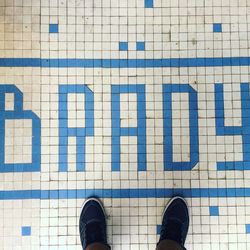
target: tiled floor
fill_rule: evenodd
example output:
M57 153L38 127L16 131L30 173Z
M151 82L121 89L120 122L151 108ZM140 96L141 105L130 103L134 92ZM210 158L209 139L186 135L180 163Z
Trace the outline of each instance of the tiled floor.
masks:
M108 216L108 240L114 250L153 250L158 239L159 227L164 206L174 194L180 194L187 198L191 216L191 223L186 248L192 250L245 250L250 248L250 115L249 68L250 4L248 0L218 0L214 1L174 0L22 0L0 0L0 204L0 249L9 250L28 249L81 249L78 227L78 220L81 206L87 196L96 195L103 200Z

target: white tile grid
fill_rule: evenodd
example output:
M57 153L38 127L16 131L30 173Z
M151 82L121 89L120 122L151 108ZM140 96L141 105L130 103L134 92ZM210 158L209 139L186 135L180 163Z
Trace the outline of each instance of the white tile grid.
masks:
M178 181L178 178L181 178L182 173L180 176L180 173L175 173L175 179L177 179L177 180L174 181L177 183L178 186L178 182L181 183ZM52 188L56 188L58 187L54 185L52 181L51 180L49 187ZM231 178L233 177L234 179L234 173L233 175L229 173L228 172L228 177ZM59 174L55 173L51 173L52 177L53 175L57 176ZM51 106L55 107L54 105L56 105L56 102L52 102L53 106L52 104ZM51 128L54 133L54 130L57 130L52 128ZM83 179L81 175L81 180L85 179L84 178ZM87 183L91 186L89 187L93 186L89 183ZM241 179L244 176L240 176ZM7 179L5 180L9 182L9 180ZM90 178L91 174L91 172L89 176ZM45 97L46 100L46 95L44 95ZM234 186L234 183L231 184ZM53 88L53 87L54 86L50 87ZM55 88L54 88L55 90L57 89ZM45 91L44 91L45 93L47 92ZM49 112L50 114L52 113L50 112ZM166 176L169 177L169 176L170 175ZM23 182L26 183L28 182ZM52 150L51 152L53 152ZM45 159L44 157L43 159ZM72 174L74 174L73 172ZM11 173L10 175L12 175ZM192 182L194 182L193 180ZM149 98L150 100L150 97ZM52 147L53 149L53 146ZM16 182L15 183L16 185Z
M205 142L200 139L200 149L207 145L207 149L203 152L201 149L201 155L206 158L204 160L201 156L201 161L194 171L190 172L179 172L171 173L167 172L162 176L163 172L159 171L161 169L153 169L146 175L143 173L136 174L135 180L131 179L136 172L132 171L125 171L120 173L113 173L110 176L110 157L105 165L109 166L109 169L100 169L100 179L96 182L96 176L92 170L94 165L103 161L95 156L95 151L93 151L93 160L86 166L88 170L80 176L75 176L74 171L68 174L61 173L59 174L55 172L57 167L55 163L54 170L50 170L50 176L56 178L54 182L50 181L49 188L56 188L59 184L61 188L71 184L73 189L75 187L74 183L69 182L70 179L74 180L74 178L80 181L81 188L87 187L88 188L111 187L115 188L126 187L128 182L130 187L155 187L167 187L172 188L173 186L178 187L219 187L223 186L232 187L244 185L243 177L242 173L238 171L234 171L226 173L215 171L215 165L216 157L213 161L212 159L218 155L213 150L213 148L216 143L215 131L211 124L209 127L210 122L208 118L213 119L214 115L213 106L213 85L212 80L209 76L207 77L201 76L196 79L199 84L196 88L199 90L199 108L201 108L198 115L203 115L199 120L199 124L202 119L209 122L207 126L206 122L204 128L204 136L201 132L200 138L202 136L206 138ZM130 242L132 250L139 247L139 245L149 250L156 241L154 232L156 224L160 224L161 217L159 215L157 220L151 218L145 211L146 215L142 218L135 219L128 221L126 220L128 216L125 211L124 217L122 211L129 210L129 215L134 214L134 210L141 215L146 208L146 204L141 210L136 205L134 200L123 201L122 199L118 199L112 200L108 199L109 201L106 207L110 209L110 216L109 225L119 224L118 225L109 229L109 239L113 244L115 249L121 249L127 246L125 242ZM246 248L245 222L247 224L247 219L241 217L241 222L240 224L234 215L227 216L222 214L223 217L215 220L209 217L208 212L203 219L195 210L195 215L191 218L195 218L199 221L194 225L190 227L190 234L187 243L190 249L211 249L224 249L229 247L233 249L240 241L242 249ZM97 91L95 102L95 107L100 107L100 101L105 99L110 100L110 86L103 86L103 92L99 94L98 89L101 89L100 83L92 85L87 84L94 79L91 76L89 81L87 76L86 75L84 82L93 89ZM219 200L224 207L230 206L229 212L231 211L231 207L236 205L235 203L236 199L225 199L214 199L216 201L211 201L212 199L195 199L199 202L192 204L194 208L199 210L200 202L203 202L204 209L208 209L208 205L217 205L216 200ZM161 105L155 102L154 93L161 93L161 86L160 82L154 82L154 85L150 83L150 79L146 81L147 87L147 104L150 103L149 100L153 100L153 104L148 104L154 107ZM96 147L95 145L93 150L101 150L98 154L104 151L110 152L110 144L107 145L103 142L99 141L99 137L103 134L103 130L96 129L97 136L93 139L100 146ZM110 106L105 103L101 105L105 108L104 112L94 112L102 118L106 115L105 122L101 123L106 125L106 120L110 118ZM222 224L222 228L218 237L217 233L212 233L214 229L213 224ZM148 224L148 229L145 227L142 228L138 225L142 225L140 221L147 221L152 220L152 224ZM74 237L78 238L78 234L76 233L67 244L71 245L76 240ZM150 114L153 118L159 114L150 109ZM160 205L158 210L162 210L165 203L163 198ZM155 183L151 181L151 176L157 176L157 182ZM51 240L59 243L52 243L54 244L60 244L61 241L56 237ZM131 232L135 232L132 230L138 230L138 235L131 236ZM126 205L122 205L127 202L132 205L132 208L126 208ZM162 166L162 162L157 157L155 162ZM121 83L128 82L130 81L124 76ZM45 240L49 235L44 238L44 247L48 246L46 242L51 242ZM231 233L235 239L229 244L228 243L229 239L231 239ZM139 221L135 228L132 226L135 220ZM230 237L225 229L229 228L229 222L230 224ZM117 83L117 77L115 76L111 82ZM134 80L134 82L144 82L139 78ZM68 181L64 182L63 181L57 182L58 178L62 181L65 177ZM183 82L185 77L184 76L179 79L179 82ZM78 208L81 206L82 200L78 201ZM209 140L207 140L207 132L210 131ZM115 234L111 237L111 229ZM51 106L55 107L56 103L52 103ZM125 232L120 236L119 231ZM129 110L129 106L133 106L124 104ZM147 132L147 139L151 137ZM85 74L88 75L88 70L85 70ZM211 109L206 105L209 102ZM152 126L156 132L156 127L152 125ZM104 181L103 183L101 176L103 175ZM77 223L77 215L74 221ZM75 227L75 232L77 232L77 225ZM172 81L177 82L173 77ZM109 181L112 175L112 182ZM241 208L244 208L244 201ZM145 240L146 235L150 236ZM147 244L145 245L141 245L142 242ZM148 120L146 124L151 124ZM130 230L128 235L126 230ZM109 179L107 183L105 178ZM213 178L219 178L217 181ZM87 180L85 183L81 180ZM193 82L189 80L185 82ZM137 178L140 180L138 184ZM92 183L94 179L96 183ZM67 204L71 204L72 200ZM59 201L55 201L56 205ZM147 230L146 234L143 230ZM224 84L227 86L228 82ZM162 94L158 94L159 97ZM160 127L162 131L162 125ZM230 141L231 144L234 141ZM208 166L210 170L208 172ZM77 181L77 187L79 187ZM206 85L204 84L206 80Z
M5 123L5 132L6 136L5 143L5 163L7 164L20 163L30 163L32 160L32 122L29 120L6 120Z
M176 175L175 179L177 177L177 179L179 178L177 176L182 176L178 173L175 173L175 177ZM56 176L59 175L57 173L53 173L50 175L54 176L52 175ZM54 187L53 182L51 182L51 188ZM53 102L52 104L54 104L51 106L55 107L53 106L57 104ZM231 175L230 174L229 178L235 177ZM47 159L45 158L47 157L43 157L43 160ZM85 179L81 177L81 180ZM52 131L55 131L53 129L52 127ZM176 182L177 183L178 183L178 179ZM47 96L45 95L44 95L45 97ZM243 176L239 177L242 178L242 177ZM28 183L26 182L25 182L26 184ZM162 185L159 186L162 187ZM51 150L50 152L52 152Z
M235 68L225 67L223 71L219 68L180 69L114 70L42 69L41 90L35 83L40 75L34 77L24 69L3 69L4 83L14 83L24 91L24 99L32 93L31 101L25 100L25 108L34 110L39 114L41 105L33 95L41 97L42 139L42 162L41 185L42 189L71 188L86 188L111 187L116 188L129 183L130 187L173 187L191 187L247 186L248 171L217 172L215 162L222 159L225 151L232 155L230 149L224 146L236 143L233 153L236 160L241 158L240 150L241 139L236 137L215 138L214 119L213 82L222 82L228 86L237 87L232 97L237 99L239 82L248 81L248 67ZM60 5L68 8L50 6L56 2L41 1L41 53L42 57L115 58L165 57L228 56L248 55L247 47L248 27L247 14L249 10L245 1L231 2L231 6L227 8L228 2L215 1L217 3L206 2L206 9L201 3L182 1L155 1L155 9L143 9L143 1L123 1L119 8L117 1L96 1L96 7L92 8L93 1L77 2L83 7L75 6L70 8L73 2L60 1ZM110 84L132 83L147 83L147 100L152 99L152 105L147 101L147 107L153 106L147 113L153 116L153 121L147 120L147 134L148 148L155 150L148 158L148 166L151 171L146 174L133 171L124 171L119 174L110 172ZM162 172L162 144L162 127L161 122L157 121L162 119L161 108L161 83L192 83L199 93L199 106L200 142L200 164L190 173L180 173ZM82 201L52 201L40 202L41 223L40 232L33 230L39 223L37 213L32 220L24 218L30 214L30 208L38 201L30 201L27 205L29 211L25 210L26 205L21 206L19 202L2 202L2 243L5 249L19 248L28 249L31 244L42 249L74 249L77 242L80 250L77 228L78 212ZM96 137L87 139L87 171L76 175L74 171L67 173L58 173L58 136L57 91L58 83L89 83L95 94L95 133ZM245 232L244 224L249 222L247 207L250 199L228 199L192 199L192 209L195 209L187 245L187 249L247 249L249 240ZM121 232L110 237L116 249L128 249L130 243L130 249L152 249L155 244L155 224L160 222L160 216L165 202L162 198L156 201L140 199L141 201L116 199L105 199L104 201L111 217L108 221L109 225L113 225L109 232ZM40 7L32 0L32 22L29 14L25 17L21 35L11 26L12 20L18 16L11 6L4 8L4 25L1 21L1 55L7 57L39 57L40 26L37 17ZM40 174L10 174L1 174L2 190L18 188L21 184L23 189L39 186ZM229 126L233 116L233 122L239 124L238 111L231 113L231 91L229 87L226 115L226 122ZM5 212L20 215L20 210L16 213L14 207L22 206L22 222L18 229L13 225L12 216L5 216ZM33 233L30 238L20 238L20 227L25 223L31 223ZM208 205L221 205L219 219L208 217ZM147 52L134 52L135 41L145 38ZM59 34L48 34L48 23L59 21ZM128 40L130 52L118 52L118 42L123 39ZM223 34L212 34L213 22L223 22ZM28 14L31 4L24 2L27 8L17 6L16 10ZM215 146L220 141L222 146L220 151L215 150ZM206 213L199 215L199 209L205 209ZM236 204L240 212L235 216ZM33 237L40 236L39 244ZM98 6L106 8L100 13ZM102 23L106 24L101 32L100 28ZM132 77L135 72L141 77ZM156 175L157 183L151 180ZM32 90L24 88L29 87L32 82ZM39 206L31 212L39 211ZM85 16L83 25L82 10ZM25 76L22 80L16 75ZM17 22L16 29L21 29ZM9 228L5 224L14 226ZM13 238L13 229L16 230ZM236 106L241 104L233 102Z
M245 223L250 220L245 208L249 203L249 198L221 198L201 199L187 199L191 216L191 223L186 244L187 249L234 249L233 247L240 246L245 250L249 245L248 240L249 236L245 234ZM152 199L112 199L103 199L108 217L108 239L112 244L113 249L122 249L127 246L130 249L153 249L158 238L155 234L155 223L160 224L163 208L166 202L164 199ZM77 248L81 249L79 245L78 227L77 223L82 200L78 200L71 205L65 200L58 201L43 201L45 206L56 208L49 216L45 214L44 222L50 223L51 226L48 234L47 224L41 223L41 231L46 234L41 237L42 249L46 249L46 247L54 245L55 250L67 245L68 249L73 249L78 243ZM219 205L220 217L210 217L208 205ZM56 235L59 230L60 236ZM247 214L242 216L241 212ZM76 210L74 206L78 206ZM55 223L58 222L59 226Z
M20 201L14 200L16 201L1 201L1 245L1 249L38 249L40 244L40 238L39 234L40 228L40 200L26 200ZM32 234L28 237L21 237L21 226L31 226Z
M12 58L19 58L40 57L40 17L39 15L41 10L40 5L40 1L36 1L0 1L0 11L1 15L0 20L0 53L1 57Z
M42 40L41 44L42 56L47 57L63 57L92 58L141 58L198 57L244 56L248 55L248 17L249 7L246 0L238 2L229 3L229 1L224 1L214 5L209 2L196 3L195 0L191 3L185 0L179 2L167 1L156 1L155 8L151 9L145 9L143 5L143 0L137 1L124 1L120 2L114 1L87 1L69 2L63 1L58 3L58 7L48 5L48 3L42 1L41 6L41 24ZM59 23L59 34L48 34L48 23ZM135 45L136 41L146 41L146 51L135 51ZM213 23L223 23L223 33L213 33ZM129 51L119 51L119 41L129 41Z

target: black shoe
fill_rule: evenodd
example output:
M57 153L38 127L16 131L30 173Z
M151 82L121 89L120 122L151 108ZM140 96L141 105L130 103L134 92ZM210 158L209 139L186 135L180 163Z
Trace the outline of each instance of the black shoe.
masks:
M80 236L83 250L85 250L87 246L93 243L100 243L105 245L109 247L107 244L106 224L104 208L99 200L95 198L88 198L83 205L80 217L79 224Z
M166 239L175 241L183 247L185 242L188 231L189 223L189 215L187 205L185 201L182 197L177 196L172 198L166 207L164 212L162 224L161 228L160 239L158 245L162 240L166 240Z

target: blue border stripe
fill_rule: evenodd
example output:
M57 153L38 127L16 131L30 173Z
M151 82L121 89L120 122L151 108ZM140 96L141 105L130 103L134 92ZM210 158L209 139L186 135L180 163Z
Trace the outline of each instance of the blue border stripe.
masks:
M65 59L67 58L61 59L23 58L0 58L0 67L33 67L58 68L62 67L87 68L136 68L161 67L202 67L225 66L250 66L250 57L224 57L222 58L173 58L151 59Z
M75 189L45 190L29 190L7 191L0 191L0 200L12 200L35 199L67 199L86 198L95 195L101 198L170 198L175 195L181 195L187 198L196 198L219 197L250 197L250 188L209 188L179 189L150 188L142 189L136 189Z

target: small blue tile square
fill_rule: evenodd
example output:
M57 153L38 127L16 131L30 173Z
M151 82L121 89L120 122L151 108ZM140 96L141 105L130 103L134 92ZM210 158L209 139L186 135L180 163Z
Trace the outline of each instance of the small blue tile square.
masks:
M156 231L157 235L160 235L161 229L161 225L157 225Z
M246 234L250 234L250 224L246 224Z
M154 2L153 1L155 0L145 0L145 8L153 8L154 6Z
M58 24L49 24L49 33L58 33Z
M22 229L22 236L30 236L31 234L31 227L29 226L23 226Z
M122 51L127 51L128 49L128 42L120 42L119 45L119 50Z
M139 51L144 51L145 49L145 42L137 42L136 45L136 50Z
M219 207L217 206L210 206L209 208L210 216L219 216Z
M222 32L222 24L220 23L214 23L213 26L213 32Z

